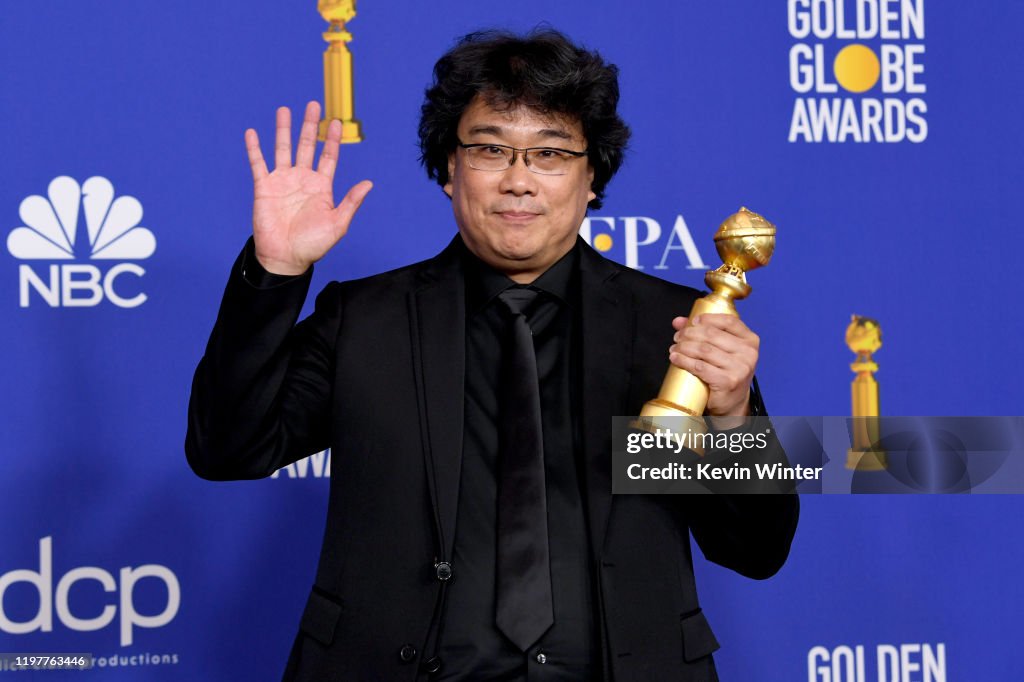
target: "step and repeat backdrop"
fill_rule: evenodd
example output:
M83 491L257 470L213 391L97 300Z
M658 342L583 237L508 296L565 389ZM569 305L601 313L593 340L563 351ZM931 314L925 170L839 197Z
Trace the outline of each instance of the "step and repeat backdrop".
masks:
M313 575L324 523L332 453L319 453L259 482L212 483L197 479L186 465L183 444L191 374L204 349L230 265L249 234L252 187L242 134L250 125L271 141L275 108L323 98L324 21L314 0L107 2L7 0L0 14L0 233L2 455L0 467L0 652L89 653L95 658L91 671L21 673L48 679L267 680L280 677ZM366 139L342 148L337 192L366 177L376 184L345 240L316 267L314 291L330 280L361 277L426 258L443 248L455 231L448 200L419 167L415 125L433 62L462 34L488 26L525 30L547 22L620 66L623 115L634 131L627 162L580 232L610 258L665 279L702 287L704 270L720 264L710 238L721 220L744 204L779 226L772 264L748 276L755 292L738 308L763 339L759 375L769 413L781 415L849 415L853 358L843 336L853 313L879 321L883 345L875 354L883 415L1021 415L1020 307L1021 51L1015 48L1024 8L1020 2L955 3L932 0L801 0L685 2L359 0L350 30L356 115ZM1013 495L806 495L792 555L781 573L767 582L751 582L697 557L703 607L723 647L716 657L722 679L762 681L1008 681L1024 679L1019 653L1023 499Z

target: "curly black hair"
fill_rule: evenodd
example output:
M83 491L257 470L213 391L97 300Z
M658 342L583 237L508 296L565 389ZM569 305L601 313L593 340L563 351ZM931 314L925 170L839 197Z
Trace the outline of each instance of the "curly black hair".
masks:
M501 110L524 105L543 114L560 114L579 120L588 144L589 161L594 170L592 190L596 196L588 205L595 209L601 207L606 185L621 165L630 131L617 112L619 93L617 67L604 61L600 55L573 44L564 34L549 28L542 28L521 36L505 31L480 31L466 35L434 65L434 83L426 90L419 126L421 160L429 177L443 187L448 183L448 156L457 147L457 127L464 111L479 94L490 105Z

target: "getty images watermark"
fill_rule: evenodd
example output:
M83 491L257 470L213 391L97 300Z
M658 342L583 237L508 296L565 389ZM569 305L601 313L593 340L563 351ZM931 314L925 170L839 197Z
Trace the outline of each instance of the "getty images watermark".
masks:
M614 494L784 494L794 492L812 494L1019 494L1024 491L1024 417L780 417L751 417L742 424L725 429L709 421L703 430L685 419L662 418L655 424L632 417L613 417L612 481Z

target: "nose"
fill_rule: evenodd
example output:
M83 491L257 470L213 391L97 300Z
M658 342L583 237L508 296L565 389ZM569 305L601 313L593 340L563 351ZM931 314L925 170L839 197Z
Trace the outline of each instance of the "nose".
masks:
M516 196L531 195L536 195L537 189L537 176L527 166L522 152L517 152L514 161L511 166L502 173L499 189L502 193L509 193Z

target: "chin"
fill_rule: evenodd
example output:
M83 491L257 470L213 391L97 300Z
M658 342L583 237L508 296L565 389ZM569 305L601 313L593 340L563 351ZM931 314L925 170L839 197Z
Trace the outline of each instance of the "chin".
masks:
M497 252L495 267L503 271L511 269L518 270L530 269L531 265L534 261L536 254L531 253L511 252Z
M534 259L538 254L540 250L531 244L523 243L523 239L522 240L508 241L495 245L492 252L500 258L512 261L520 261Z

